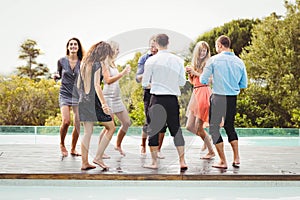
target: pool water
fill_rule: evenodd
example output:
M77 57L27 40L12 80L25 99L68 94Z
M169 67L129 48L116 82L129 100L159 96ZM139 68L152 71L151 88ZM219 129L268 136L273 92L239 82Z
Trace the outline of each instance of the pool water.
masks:
M264 200L268 199L277 200L296 200L300 199L300 182L296 181L207 181L131 181L75 180L0 180L0 199L5 200L92 200L104 199L115 200L200 200L198 199L207 200Z

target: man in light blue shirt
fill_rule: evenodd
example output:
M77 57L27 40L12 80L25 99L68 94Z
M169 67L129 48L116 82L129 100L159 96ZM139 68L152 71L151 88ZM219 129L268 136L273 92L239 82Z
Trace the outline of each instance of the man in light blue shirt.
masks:
M240 92L240 89L247 87L247 75L245 66L242 60L235 55L230 49L231 41L227 36L221 35L216 41L216 50L218 54L210 58L204 69L203 73L200 77L200 82L203 84L207 84L212 74L213 82L212 94L210 101L210 119L209 132L211 135L221 161L217 164L212 166L216 168L227 169L227 163L224 151L224 146L222 137L220 133L220 124L224 117L224 128L228 137L228 140L231 145L233 152L233 159L232 166L238 168L240 163L240 160L238 146L238 137L234 127L234 124L236 112L236 104L237 96Z
M174 142L179 156L180 170L183 171L187 170L187 166L185 162L184 153L184 147L185 143L180 125L179 114L179 106L177 96L181 96L180 86L184 86L186 82L185 76L184 63L179 57L167 51L169 40L168 36L165 34L158 34L155 39L158 51L158 53L147 60L145 64L145 69L142 81L142 86L148 89L151 83L150 91L151 95L150 105L148 114L150 120L147 129L147 133L149 136L149 145L153 162L149 165L145 165L144 167L154 169L158 168L157 158L158 144L158 133L166 123L170 133L174 138Z

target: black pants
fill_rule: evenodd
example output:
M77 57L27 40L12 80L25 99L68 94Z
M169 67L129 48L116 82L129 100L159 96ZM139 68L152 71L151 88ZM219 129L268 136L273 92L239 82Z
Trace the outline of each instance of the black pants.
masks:
M171 95L151 95L150 105L148 115L149 122L147 130L147 134L149 135L149 146L159 146L159 133L167 123L168 130L169 128L170 133L174 138L174 142L175 146L184 146L185 143L180 125L179 112L179 106L177 96Z
M221 137L220 130L220 124L222 120L222 117L224 117L224 128L228 137L228 141L230 142L234 140L238 140L238 137L234 127L234 124L236 112L236 104L237 96L232 96L220 95L212 94L210 98L209 128L209 132L212 137L213 143L216 144L223 142L222 135Z
M144 124L143 127L143 132L147 133L147 128L149 121L150 121L148 111L149 113L149 109L151 97L150 89L144 89L143 101L144 103L144 111L146 119ZM161 130L160 133L165 133L167 128L166 124Z

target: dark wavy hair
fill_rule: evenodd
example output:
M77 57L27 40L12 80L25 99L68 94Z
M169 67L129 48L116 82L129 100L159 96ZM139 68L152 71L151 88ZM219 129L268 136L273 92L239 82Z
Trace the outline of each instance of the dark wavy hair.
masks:
M69 53L68 46L71 40L73 40L77 41L79 49L78 50L77 55L80 61L81 61L84 55L84 51L81 44L80 40L78 38L72 37L74 38L69 39L66 45L66 55L69 55L70 51Z

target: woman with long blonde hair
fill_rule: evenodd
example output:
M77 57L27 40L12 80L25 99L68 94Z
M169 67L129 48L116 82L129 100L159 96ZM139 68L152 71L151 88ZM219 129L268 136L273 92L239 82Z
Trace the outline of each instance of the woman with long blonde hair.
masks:
M125 152L123 150L121 146L123 140L131 124L130 118L127 109L122 100L121 93L120 85L119 84L119 80L126 75L129 75L131 67L128 64L120 73L117 67L115 61L119 53L119 44L111 40L109 43L114 53L113 57L110 61L109 65L103 66L102 71L104 81L103 92L104 97L111 111L111 116L113 120L116 115L121 124L117 134L117 138L115 146L115 150L119 151L122 156L125 156ZM106 130L104 128L101 134L105 134ZM105 154L103 158L110 158Z
M89 50L87 54L83 59L80 69L80 74L78 79L77 86L80 92L79 107L79 117L81 122L83 122L84 130L84 134L81 143L82 165L81 169L86 170L96 168L96 166L89 164L88 156L90 141L93 131L94 122L100 122L105 128L107 130L105 134L98 144L96 155L93 161L93 163L98 165L105 170L109 168L104 163L102 159L104 152L108 145L113 135L115 130L115 126L110 115L110 110L104 98L100 83L101 83L101 75L102 67L106 66L109 62L113 55L113 51L108 43L101 41L101 42L94 44Z
M207 61L210 57L210 48L208 44L204 41L199 41L196 45L193 51L193 55L191 65L186 67L186 72L188 73L188 77L190 82L193 86L193 91L187 110L186 115L188 118L186 126L187 130L201 137L204 142L204 144L208 149L208 153L200 159L210 159L215 156L214 151L212 147L211 140L204 128L208 126L209 120L209 111L210 103L209 99L211 95L211 90L209 85L205 85L200 83L199 78Z

